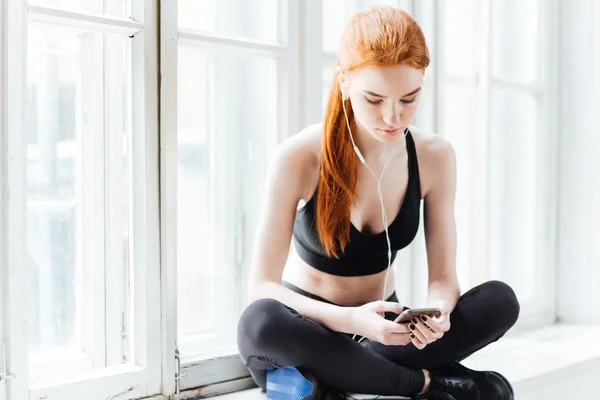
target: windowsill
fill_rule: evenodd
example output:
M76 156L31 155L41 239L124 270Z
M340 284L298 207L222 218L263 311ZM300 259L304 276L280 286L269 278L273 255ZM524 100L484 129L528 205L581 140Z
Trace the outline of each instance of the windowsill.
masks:
M552 385L554 384L573 395L566 397L575 398L574 387L565 387L564 383L580 375L590 374L596 376L600 375L600 325L583 325L557 324L546 327L505 337L483 349L462 362L467 367L479 370L495 370L502 373L512 382L518 398L534 399L545 398L537 393L553 393L558 395ZM211 398L217 400L265 400L266 396L257 388L236 392ZM567 398L559 396L554 398ZM527 393L526 397L520 396Z

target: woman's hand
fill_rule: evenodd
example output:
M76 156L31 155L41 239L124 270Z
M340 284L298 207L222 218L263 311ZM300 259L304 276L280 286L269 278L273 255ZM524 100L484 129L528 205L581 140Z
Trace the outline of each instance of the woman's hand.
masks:
M421 316L421 318L414 318L408 325L409 329L412 333L410 337L413 344L420 350L432 343L443 337L444 333L450 330L450 308L447 301L438 301L433 307L439 308L441 312L440 317L434 317L433 319L427 316Z
M408 324L401 324L386 320L384 316L385 312L392 312L398 314L403 312L403 306L395 302L375 301L356 307L351 307L349 315L350 331L359 335L386 345L406 345L411 342Z

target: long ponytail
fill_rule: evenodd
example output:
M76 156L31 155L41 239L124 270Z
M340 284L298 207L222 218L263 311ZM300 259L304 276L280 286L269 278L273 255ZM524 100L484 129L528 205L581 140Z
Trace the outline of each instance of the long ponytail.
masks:
M324 117L324 127L316 214L317 218L316 225L318 236L328 257L339 258L350 239L350 212L352 204L355 200L358 175L358 161L351 142L342 106L342 94L335 74L334 74ZM372 6L369 11L356 14L348 24L343 34L340 49L340 56L336 65L347 71L362 68L390 66L404 64L423 70L429 65L430 59L424 36L420 28L409 14L399 9L388 6ZM356 123L350 101L345 100L349 123L352 130L356 132Z

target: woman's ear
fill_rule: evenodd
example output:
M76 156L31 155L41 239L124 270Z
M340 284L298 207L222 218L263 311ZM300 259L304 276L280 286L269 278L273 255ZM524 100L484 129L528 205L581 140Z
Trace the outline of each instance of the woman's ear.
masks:
M336 69L337 77L340 88L342 94L342 98L345 100L348 99L348 82L345 78L344 74L339 66L337 66Z

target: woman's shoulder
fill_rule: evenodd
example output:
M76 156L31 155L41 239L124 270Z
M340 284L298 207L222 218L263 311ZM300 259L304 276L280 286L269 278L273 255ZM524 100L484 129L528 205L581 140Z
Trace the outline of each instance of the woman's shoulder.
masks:
M448 140L436 133L425 130L411 125L410 127L410 131L414 140L416 149L420 156L422 152L424 157L433 156L441 151L448 151L448 149L452 147Z
M318 182L322 133L322 123L318 123L307 126L297 133L285 139L278 145L276 159L285 160L285 168L297 178L303 193L302 197L307 198L311 197Z
M454 168L454 162L455 154L452 144L446 139L438 134L415 127L411 126L410 130L415 144L415 148L418 156L418 163L421 181L422 193L425 194L431 186L435 184L435 178L440 176L440 173L449 168Z
M293 157L294 162L303 164L299 166L305 167L317 163L320 155L322 135L322 123L317 123L306 127L297 133L287 138L280 143L278 147L278 151L285 151L288 155Z

